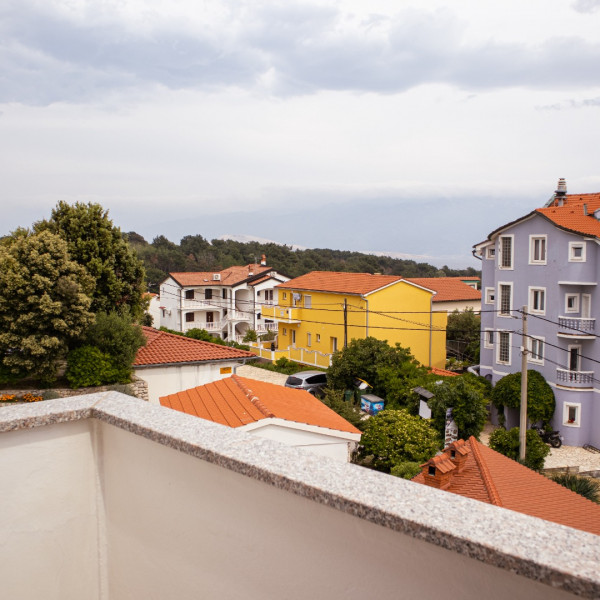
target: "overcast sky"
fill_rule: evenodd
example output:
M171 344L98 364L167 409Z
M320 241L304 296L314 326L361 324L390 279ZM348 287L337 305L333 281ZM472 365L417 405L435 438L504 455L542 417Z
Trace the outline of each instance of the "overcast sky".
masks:
M452 2L385 0L293 1L223 0L1 0L0 13L0 235L48 216L57 200L100 202L123 231L137 231L150 240L161 232L177 243L184 234L200 234L209 239L227 234L255 236L288 244L414 255L439 265L478 266L469 251L493 229L543 204L552 193L559 177L566 177L569 192L600 192L600 0L456 0Z

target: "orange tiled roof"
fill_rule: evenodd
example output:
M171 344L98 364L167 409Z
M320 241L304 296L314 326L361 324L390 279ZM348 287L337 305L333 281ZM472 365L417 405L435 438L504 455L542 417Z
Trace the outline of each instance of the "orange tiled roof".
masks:
M235 348L189 338L157 330L150 327L144 326L142 328L147 341L147 345L139 349L133 364L134 366L164 365L182 363L240 359L256 357L253 353Z
M202 272L173 272L169 274L174 280L182 286L192 286L235 285L251 277L267 271L272 271L271 267L254 264L249 264L244 266L234 266L220 271ZM220 275L220 280L214 280L212 276L216 274Z
M360 431L308 392L232 375L234 376L160 398L161 405L211 421L232 427L239 427L268 418L276 418L360 435Z
M410 278L407 280L437 292L433 297L433 302L441 302L471 300L481 300L481 292L464 283L461 278L455 277L442 277L438 278Z
M471 436L466 443L471 451L467 456L463 472L453 472L447 491L574 528L600 535L600 505L588 500L564 487L485 446ZM421 473L414 477L413 481L423 484L425 476Z
M428 369L430 373L441 376L459 376L459 374L455 372L448 370L440 368L434 367L432 367Z
M313 291L333 292L351 294L366 294L377 290L386 286L403 280L401 276L375 275L367 273L354 273L319 271L311 272L278 285L277 287L281 289L291 289Z
M587 235L591 235L600 238L600 221L593 216L594 211L600 209L600 193L592 193L588 194L569 194L564 197L563 205L558 207L556 199L550 207L536 209L536 212L551 220L556 225L567 230ZM586 205L587 216L584 211L584 205Z

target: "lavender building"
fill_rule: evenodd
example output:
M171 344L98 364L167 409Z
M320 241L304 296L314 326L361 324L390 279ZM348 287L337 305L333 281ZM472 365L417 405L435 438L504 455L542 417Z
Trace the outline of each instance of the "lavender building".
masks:
M538 370L552 387L557 398L553 426L561 431L565 444L580 446L588 443L600 448L600 347L599 332L595 327L595 318L600 308L600 292L598 285L600 262L600 193L567 195L565 181L561 179L556 192L544 206L490 233L487 240L476 245L474 252L482 261L482 319L481 374L495 383L504 376L521 370L521 347L526 344L528 368ZM527 307L528 337L524 340L521 334L521 313L523 305ZM517 426L519 418L516 410L507 409L507 427Z

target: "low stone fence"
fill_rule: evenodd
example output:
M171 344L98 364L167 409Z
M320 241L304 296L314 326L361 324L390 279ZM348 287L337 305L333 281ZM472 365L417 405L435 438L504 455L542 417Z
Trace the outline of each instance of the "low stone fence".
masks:
M0 390L0 395L12 395L21 396L27 392L35 396L43 396L49 392L53 392L57 397L64 398L83 395L87 394L114 390L123 391L127 386L131 391L132 395L145 401L149 401L147 382L134 376L129 384L114 384L96 387L84 387L76 389L66 388L28 389L9 390L11 389Z

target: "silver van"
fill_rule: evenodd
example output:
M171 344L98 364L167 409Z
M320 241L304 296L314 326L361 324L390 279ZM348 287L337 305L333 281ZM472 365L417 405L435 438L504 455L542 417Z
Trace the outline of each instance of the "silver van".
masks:
M287 379L284 385L290 388L303 389L314 395L319 397L323 395L323 389L327 384L327 376L325 372L314 370L307 370L290 375Z

